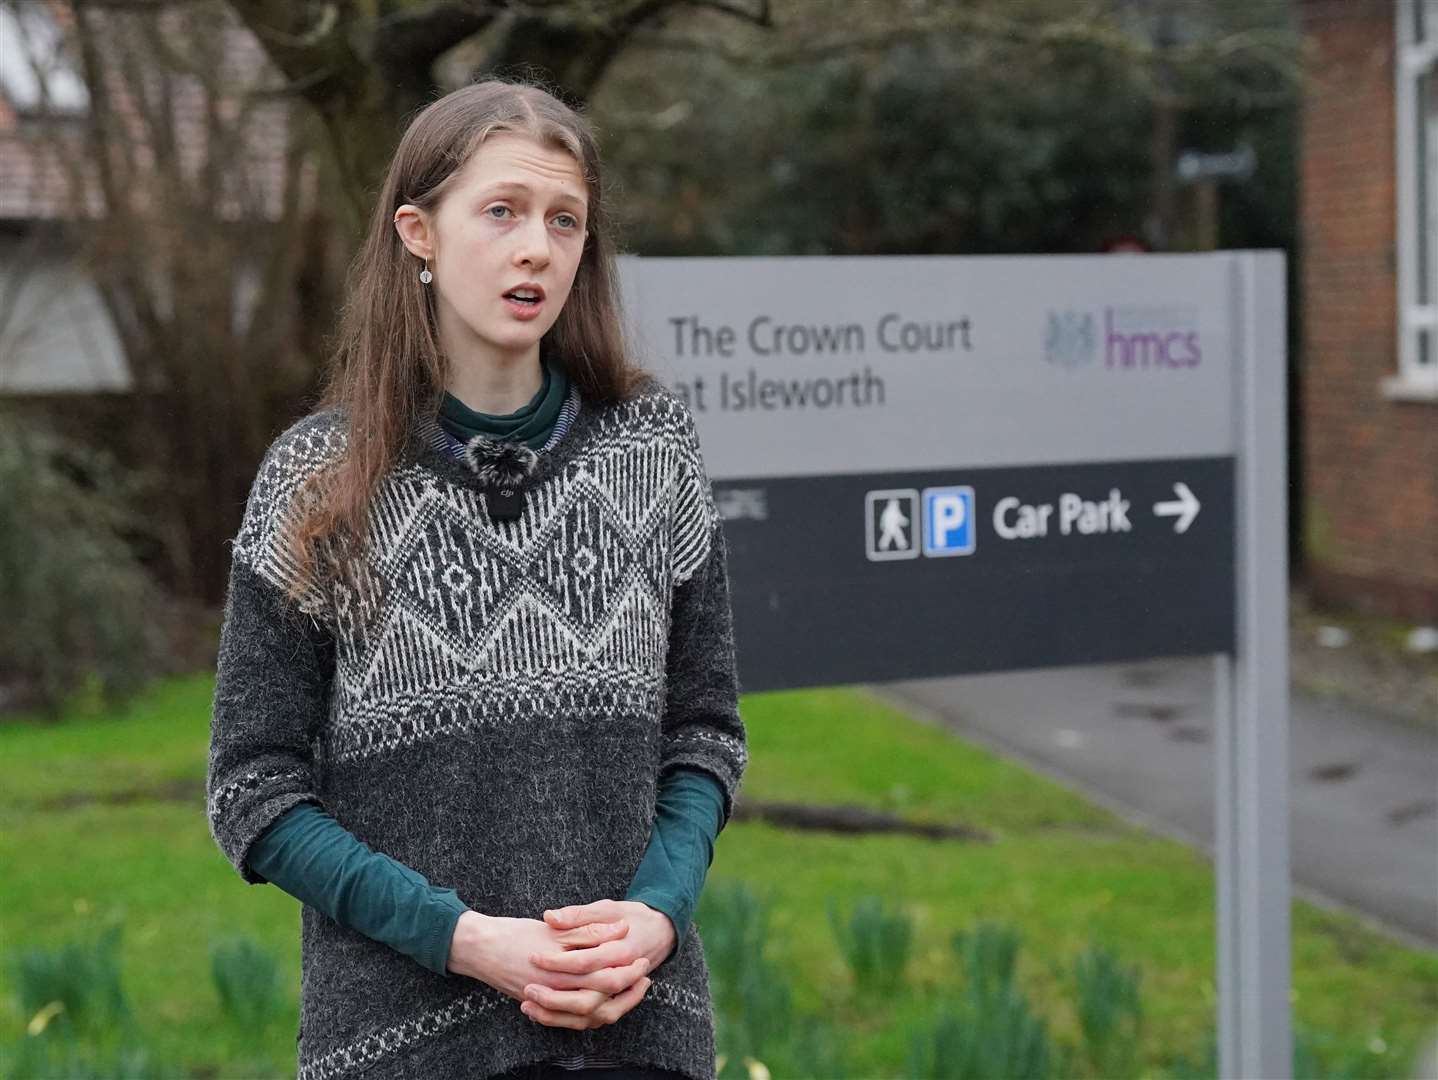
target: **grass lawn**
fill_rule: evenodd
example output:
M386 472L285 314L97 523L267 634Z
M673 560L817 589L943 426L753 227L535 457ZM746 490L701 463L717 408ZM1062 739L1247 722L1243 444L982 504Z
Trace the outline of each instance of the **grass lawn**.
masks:
M1214 898L1211 866L1203 855L1138 830L1060 786L913 719L859 690L840 689L748 695L742 703L751 749L744 797L860 804L920 819L963 822L990 832L990 844L879 835L849 837L734 821L720 838L708 881L742 881L771 903L767 952L791 984L797 1009L841 1023L853 1041L850 1070L860 1076L900 1076L911 1033L944 991L958 988L951 934L984 919L1005 922L1023 934L1018 974L1055 1032L1067 1038L1076 1031L1066 967L1090 940L1105 942L1142 970L1145 1066L1152 1076L1177 1056L1195 1057L1214 1016ZM155 1056L210 1077L254 1076L261 1061L274 1076L292 1075L299 958L299 905L276 888L244 886L208 837L203 789L213 677L199 675L160 684L121 715L80 718L55 727L22 721L0 724L0 875L6 883L0 931L5 946L57 946L89 932L104 915L124 914L122 967L127 995ZM1438 1015L1438 956L1398 946L1349 918L1296 902L1293 907L1294 1021L1372 1057L1367 1075L1406 1076L1412 1055ZM878 1000L853 984L825 914L830 896L845 910L866 893L902 903L915 920L914 950L904 989ZM279 957L290 1009L256 1038L226 1022L209 969L210 941L232 933L248 934ZM0 1048L20 1038L26 1026L7 975L0 1007Z

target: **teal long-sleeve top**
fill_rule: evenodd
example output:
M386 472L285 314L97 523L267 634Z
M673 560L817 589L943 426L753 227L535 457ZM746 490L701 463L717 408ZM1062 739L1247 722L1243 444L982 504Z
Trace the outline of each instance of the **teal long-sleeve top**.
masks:
M316 803L301 803L280 816L252 846L247 862L255 873L342 924L398 950L434 972L447 975L450 946L457 921L468 908L453 889L434 885L423 875L388 855L373 850ZM678 765L666 771L659 785L655 823L644 855L624 899L642 902L668 916L676 932L675 951L685 938L709 868L722 814L722 793L716 781L700 770Z
M247 861L255 873L346 926L393 947L433 971L448 976L448 952L456 924L467 907L454 890L432 884L423 875L387 855L374 851L315 802L293 806L265 831L252 847ZM677 949L685 938L707 874L722 819L722 790L716 780L701 770L676 765L660 776L655 822L646 851L625 897L665 913L675 928ZM544 360L542 387L526 406L508 415L481 414L446 392L441 408L439 423L458 444L479 433L519 441L538 451L548 443L568 391L568 378L560 365Z

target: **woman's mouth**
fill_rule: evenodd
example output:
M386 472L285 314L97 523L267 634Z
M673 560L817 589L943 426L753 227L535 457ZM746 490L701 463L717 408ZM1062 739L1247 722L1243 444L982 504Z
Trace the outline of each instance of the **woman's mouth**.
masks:
M531 290L520 289L511 291L503 295L506 305L514 316L523 320L531 319L537 316L544 302L543 297L535 291Z

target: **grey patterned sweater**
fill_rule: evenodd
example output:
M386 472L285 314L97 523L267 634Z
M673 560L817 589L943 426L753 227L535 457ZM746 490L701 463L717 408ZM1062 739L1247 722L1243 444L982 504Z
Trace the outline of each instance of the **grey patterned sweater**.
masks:
M252 487L234 549L218 659L207 788L211 835L244 881L257 883L244 858L262 830L294 804L316 800L363 841L455 890L468 906L486 914L540 919L545 908L622 897L644 853L655 816L658 773L678 762L710 773L723 789L726 825L747 763L722 529L689 410L678 396L653 380L630 402L582 407L565 436L538 459L516 521L490 518L485 487L469 466L432 445L433 421L419 425L373 500L362 586L309 587L296 605L280 591L295 575L277 533L300 479L342 451L349 432L338 410L314 412L285 430L268 449ZM485 1077L515 1066L574 1055L621 1058L708 1079L715 1075L714 1017L702 940L697 925L653 979L643 1001L617 1022L588 1032L550 1027L525 1018L515 1000L480 981L442 976L305 905L301 910L299 1080Z

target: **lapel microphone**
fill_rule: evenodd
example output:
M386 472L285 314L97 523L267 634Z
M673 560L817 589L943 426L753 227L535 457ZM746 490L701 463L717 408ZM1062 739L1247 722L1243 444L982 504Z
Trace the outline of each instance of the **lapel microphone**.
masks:
M517 488L490 488L485 495L488 509L491 517L496 520L517 520L522 513L523 499L523 491Z
M486 507L491 518L495 520L514 520L520 517L523 507L523 483L534 471L538 463L538 453L521 443L505 440L497 440L481 434L472 437L464 444L463 459L484 485Z

